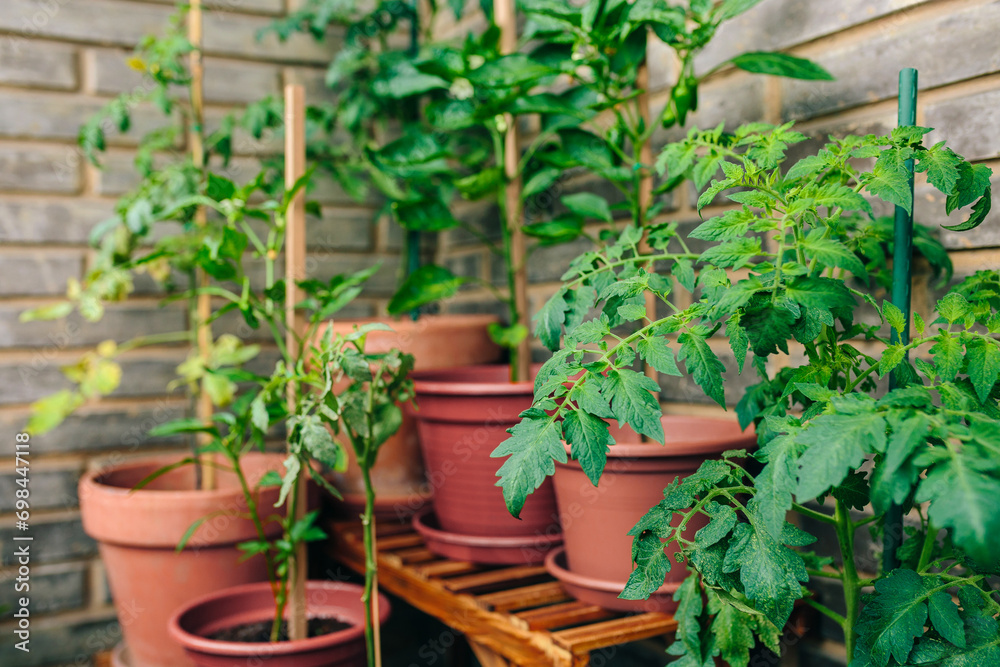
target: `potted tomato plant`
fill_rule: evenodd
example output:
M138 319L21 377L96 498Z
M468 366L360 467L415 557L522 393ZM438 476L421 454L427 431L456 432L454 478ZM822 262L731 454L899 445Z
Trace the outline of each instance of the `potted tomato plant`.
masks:
M723 171L699 198L699 209L723 194L740 206L705 221L691 236L708 242L697 276L675 257L665 256L666 270L654 274L643 267L680 240L669 223L649 229L653 253L641 253L624 234L607 252L629 259L620 269L595 257L578 265L566 289L589 283L595 290L594 305L618 311L622 299L650 290L665 297L670 287L697 291L692 305L660 317L640 307L629 312L637 328L616 342L596 351L582 346L603 320L569 324L564 345L540 373L548 388L538 402L552 411L528 414L503 449L512 455L499 474L513 512L553 463L565 460L561 437L602 463L608 439L605 412L654 437L658 410L647 391L617 392L629 360L644 349L682 363L710 398L724 406L723 366L707 342L722 330L742 372L745 361L762 379L739 400L737 412L743 425L757 424L757 468L746 465L747 450L728 452L665 487L662 500L632 527L634 571L620 594L623 599L646 599L673 578L680 629L670 653L701 664L716 657L742 665L756 641L780 653L779 636L797 600L814 607L843 628L851 665L927 664L997 655L996 617L1000 603L985 581L997 568L995 516L981 511L1000 483L994 448L1000 423L997 410L1000 346L997 337L996 271L982 272L963 281L938 302L936 319L913 314L913 340L885 334L883 323L898 335L911 325L891 302L878 303L865 289L866 261L888 237L872 214L871 197L913 211L907 160L946 196L948 212L972 205L970 218L952 229L974 229L990 211L989 168L969 163L942 144L922 146L926 128L900 128L888 136L846 137L785 168L785 150L805 138L788 126L751 125L727 134L721 129L694 132L663 150L659 167L677 175ZM893 502L914 510L919 524L897 553L902 564L892 571L858 574L853 536L864 525L878 529ZM834 528L841 552L836 564L805 549L816 538L785 519L789 510ZM843 584L845 615L811 598L804 585L816 577ZM803 360L774 371L764 361L794 344L802 345ZM566 428L570 416L593 425L598 439ZM855 315L862 304L876 312L877 324L865 324ZM895 387L888 391L875 380L892 376ZM521 432L543 433L543 438L523 439ZM863 600L861 590L873 585L874 592Z

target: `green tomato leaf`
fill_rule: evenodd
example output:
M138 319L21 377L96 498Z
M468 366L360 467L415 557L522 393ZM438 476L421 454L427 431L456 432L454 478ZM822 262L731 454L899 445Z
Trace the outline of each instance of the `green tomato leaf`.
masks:
M738 68L752 73L778 76L789 78L808 80L823 80L830 81L834 80L833 75L820 65L809 60L783 53L773 52L748 52L734 58L730 61Z
M521 414L522 421L508 430L510 437L499 445L490 455L494 458L508 457L496 474L499 478L497 485L501 487L508 510L513 516L518 517L528 495L538 488L555 470L554 461L567 462L567 455L563 446L561 424L548 416L544 411L537 408L531 408Z
M390 301L387 309L390 314L397 315L415 309L432 302L448 298L456 294L460 286L467 282L466 278L456 276L446 268L435 265L426 265L418 269L409 276Z
M886 422L883 415L873 412L862 412L858 414L824 414L813 419L796 437L796 442L806 448L799 460L799 483L797 494L800 501L815 498L843 481L850 470L858 468L868 454L886 451Z
M706 394L710 398L724 408L725 402L722 374L727 370L709 345L705 337L684 331L678 338L680 349L677 358L684 363L687 371Z
M597 486L605 466L608 447L614 444L614 439L610 436L608 424L605 420L589 414L584 410L574 410L565 415L563 421L563 432L567 442L571 445L573 458L578 461L592 483Z

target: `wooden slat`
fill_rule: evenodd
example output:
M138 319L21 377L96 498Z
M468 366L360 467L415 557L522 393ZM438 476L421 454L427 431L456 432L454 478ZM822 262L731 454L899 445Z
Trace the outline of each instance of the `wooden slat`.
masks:
M672 632L676 629L677 624L673 617L662 613L647 613L639 615L626 617L552 633L555 642L576 654L585 653L595 649L634 641Z
M527 623L530 630L547 630L572 626L595 621L601 621L613 617L615 613L595 605L574 600L570 602L543 607L517 613L516 616Z
M398 557L403 564L413 564L426 563L438 559L438 556L429 551L426 547L421 546L398 550L393 554Z
M392 535L378 538L378 550L381 552L391 552L399 549L423 546L423 539L419 534L413 533L403 533L405 534Z
M520 582L547 575L547 571L544 566L515 566L453 578L443 582L445 587L454 592L471 592L484 589L502 584L516 585Z
M483 570L483 566L462 561L449 561L445 560L426 564L413 566L413 571L426 578L462 575L479 572Z
M477 596L477 600L495 611L509 611L566 601L568 597L560 582L547 582L545 583L493 592Z

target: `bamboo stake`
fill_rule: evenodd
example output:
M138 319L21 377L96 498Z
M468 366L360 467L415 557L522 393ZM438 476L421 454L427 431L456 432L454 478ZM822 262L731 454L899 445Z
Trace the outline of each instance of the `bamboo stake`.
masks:
M506 224L510 240L510 260L513 271L513 303L517 322L527 326L529 320L527 286L527 261L526 241L522 226L521 194L522 184L518 168L520 155L517 129L514 117L509 113L504 116L506 123L506 130L504 138L504 168L506 179L505 196ZM502 54L514 53L517 47L517 30L514 0L494 0L494 20L500 31L500 49ZM517 347L514 371L518 381L531 381L530 373L531 363L530 337L526 337Z
M292 360L299 358L300 348L298 335L306 329L303 315L295 310L295 306L304 296L296 281L305 279L306 244L305 235L305 190L299 189L287 211L285 244L286 316L286 348ZM290 190L306 172L305 142L305 93L302 85L286 85L285 90L285 188ZM306 544L299 544L290 574L289 616L289 639L294 640L304 639L307 635L306 586L308 568ZM307 513L307 484L299 483L296 488L294 521L300 521ZM295 387L290 385L288 398L290 411L295 409Z
M651 142L648 138L639 148L639 161L645 168L640 179L638 197L639 223L647 227L650 221L645 218L652 204L653 177L651 170L653 162ZM647 128L651 122L650 99L648 91L649 80L648 61L644 61L639 67L637 74L636 86L643 91L638 97L637 102L639 114ZM647 314L650 319L656 320L657 297L651 292L647 291L644 297ZM644 367L645 375L654 381L658 382L658 373L648 362ZM648 230L643 233L639 250L644 253L652 252L647 239ZM647 270L652 270L652 266L648 266Z
M193 48L190 55L191 93L191 115L188 133L188 141L194 166L201 172L204 180L205 156L203 135L204 111L203 84L204 74L202 51L203 33L202 0L190 0L188 20L188 38ZM197 296L197 345L200 356L207 361L212 341L212 333L209 321L211 314L211 298L204 291ZM199 487L204 490L214 489L216 485L216 474L210 454L203 454L201 458ZM210 396L201 390L196 401L196 417L205 424L210 424L213 413L213 406ZM197 209L195 215L196 224L204 227L207 223L207 213L203 206ZM209 278L205 272L198 270L196 280L202 288L208 286ZM197 433L196 442L200 447L211 441L208 433Z

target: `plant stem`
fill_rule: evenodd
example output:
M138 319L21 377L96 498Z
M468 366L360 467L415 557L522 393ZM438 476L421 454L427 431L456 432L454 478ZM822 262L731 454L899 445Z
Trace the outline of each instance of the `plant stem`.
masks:
M362 517L363 535L363 541L365 553L365 576L364 591L362 597L365 613L365 637L367 652L367 663L369 667L374 667L376 650L374 632L374 625L378 622L373 613L373 603L377 595L376 580L377 567L375 550L374 507L375 494L370 475L370 471L366 465L362 465L361 469L365 488L365 509Z
M838 522L835 517L810 509L802 505L795 503L792 507L793 510L811 519L834 525Z
M855 527L850 517L850 511L839 499L836 503L836 522L837 532L843 563L843 583L846 613L841 624L844 632L848 664L853 659L856 636L855 626L860 610L860 585L854 557L854 531Z
M846 621L845 617L839 614L828 607L810 598L805 598L804 600L806 604L816 609L821 613L830 618L843 627Z
M924 572L929 566L934 547L936 543L937 531L928 521L926 528L926 532L917 568L917 572Z

